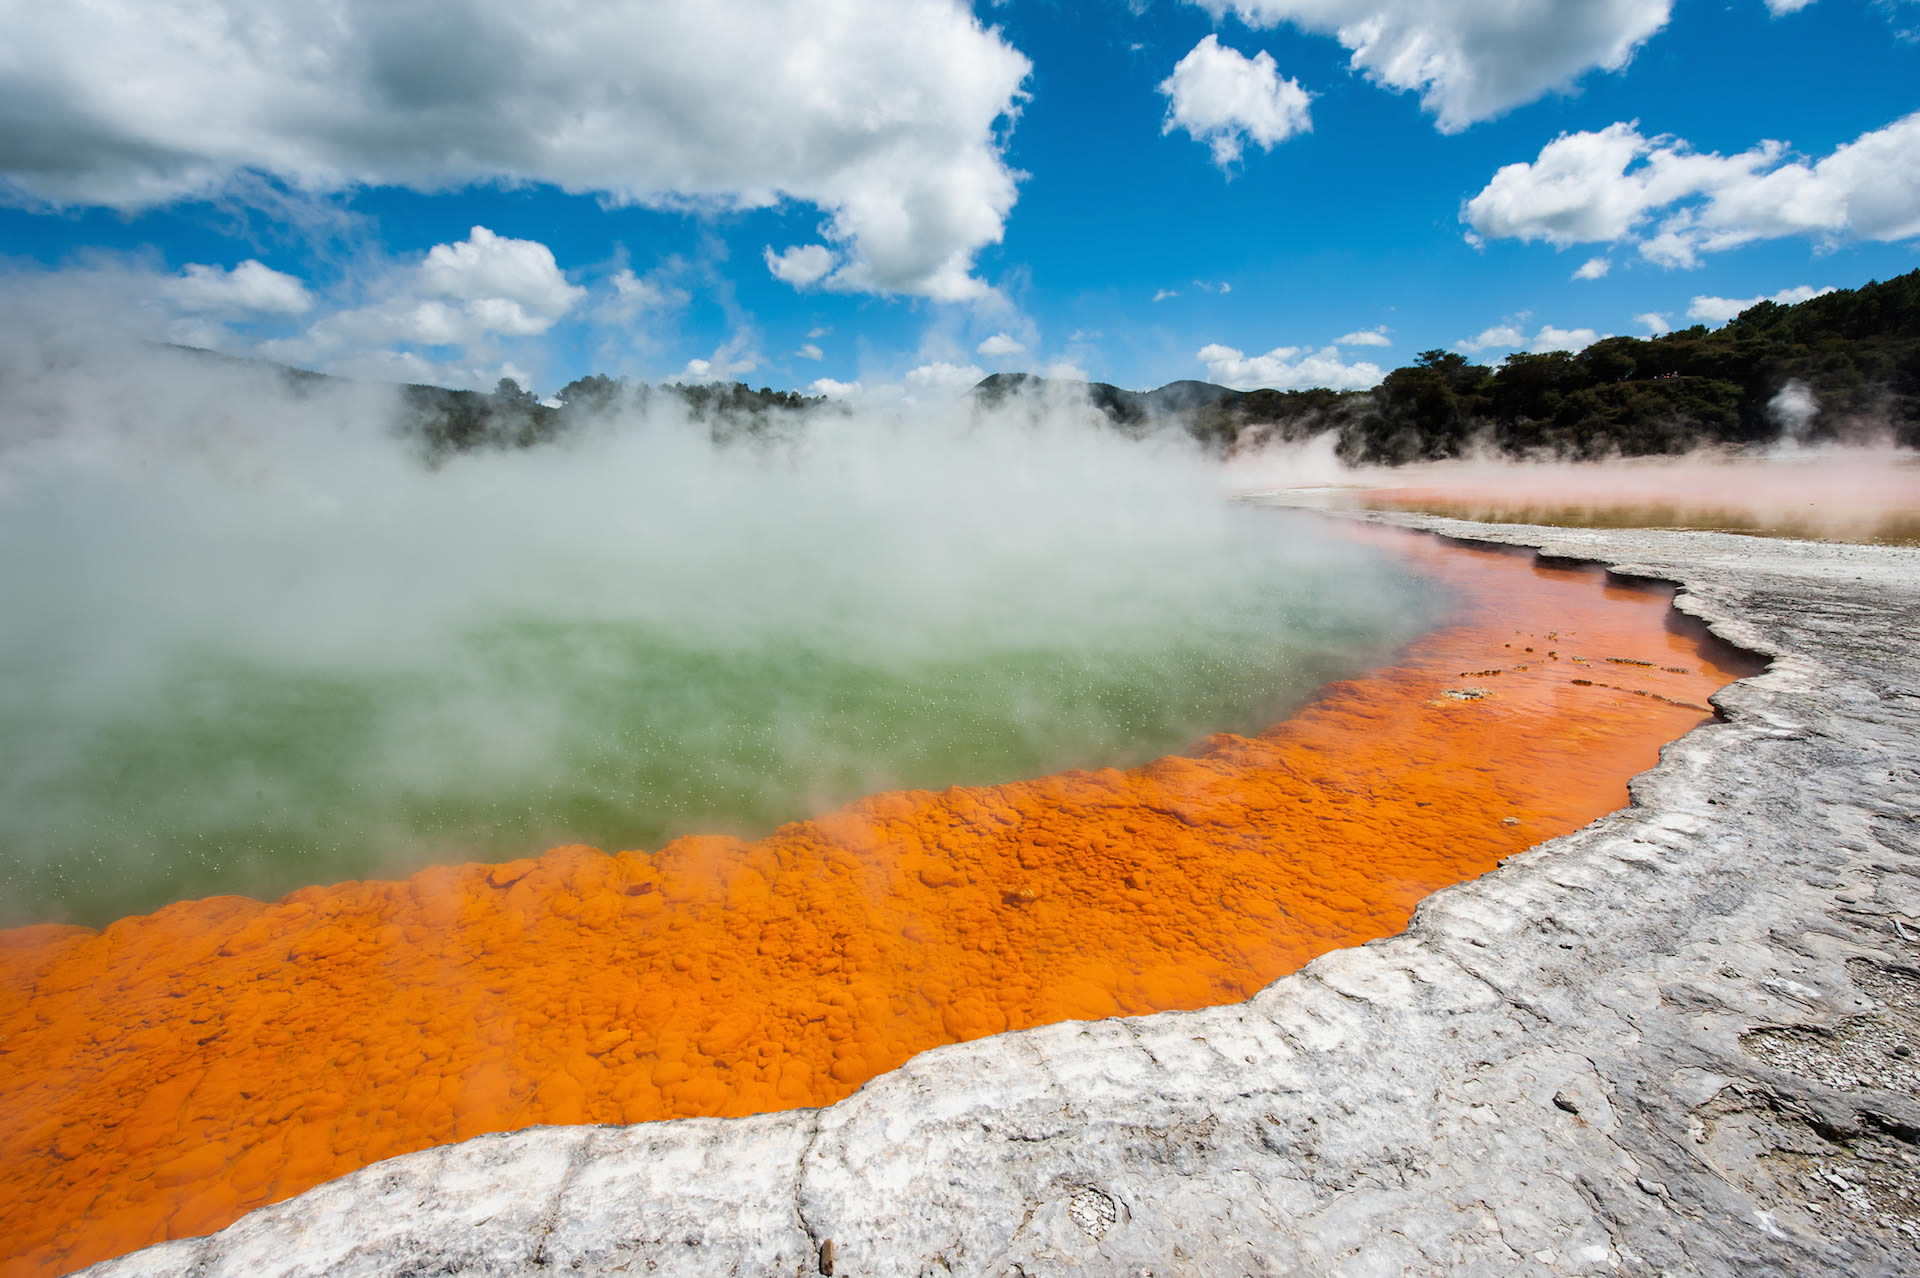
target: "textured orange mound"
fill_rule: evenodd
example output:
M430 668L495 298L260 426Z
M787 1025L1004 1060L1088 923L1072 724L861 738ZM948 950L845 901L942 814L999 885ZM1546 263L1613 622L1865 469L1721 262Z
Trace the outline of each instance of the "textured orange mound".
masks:
M754 842L684 838L650 856L567 847L512 865L440 867L406 880L306 889L272 905L232 897L182 903L94 931L44 926L0 934L0 1231L7 1275L46 1273L227 1224L247 1210L388 1156L485 1132L545 1123L626 1122L826 1104L927 1047L1034 1024L1236 1001L1325 951L1401 930L1421 897L1624 803L1626 779L1655 762L1660 744L1704 719L1706 696L1737 673L1670 628L1667 592L1602 588L1596 573L1538 569L1528 558L1397 542L1470 594L1472 621L1429 634L1391 668L1329 689L1305 711L1258 738L1215 737L1196 753L1127 772L1073 773L996 787L885 794Z

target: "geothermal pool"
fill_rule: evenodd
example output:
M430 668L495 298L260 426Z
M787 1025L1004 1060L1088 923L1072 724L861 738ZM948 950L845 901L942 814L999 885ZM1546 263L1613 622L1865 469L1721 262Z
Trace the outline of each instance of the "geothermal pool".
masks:
M273 904L231 896L185 901L95 930L44 923L0 933L0 1236L12 1241L3 1274L54 1273L166 1238L194 1235L374 1160L437 1143L543 1123L635 1122L827 1104L927 1047L1052 1021L1145 1013L1238 1000L1329 949L1400 931L1420 898L1624 804L1627 778L1653 764L1661 744L1712 717L1705 698L1753 665L1696 634L1670 607L1670 592L1405 534L1367 535L1363 556L1449 606L1398 651L1299 702L1256 677L1224 685L1258 693L1226 718L1277 706L1294 712L1250 733L1223 732L1128 770L1105 767L993 784L885 791L751 839L702 833L618 856L575 845L516 861L440 865L401 879L304 888Z
M309 884L403 875L446 860L506 859L562 841L649 848L690 832L756 836L878 790L1008 781L1079 766L1139 764L1219 730L1252 731L1277 720L1324 681L1358 673L1425 629L1449 606L1444 590L1380 552L1226 503L1203 461L1063 423L1036 430L825 422L805 446L777 452L719 449L689 423L646 423L545 452L467 456L431 473L392 439L306 405L274 403L276 429L245 419L204 440L204 423L128 422L111 438L0 439L0 725L0 927L55 920L97 925L185 898L233 892L270 899Z
M622 1123L825 1105L926 1048L1023 1026L1236 1001L1327 950L1399 931L1420 898L1617 807L1663 743L1710 717L1706 697L1746 668L1677 624L1667 593L1403 534L1342 532L1318 516L1232 506L1218 465L1166 442L1123 440L1072 404L997 418L962 409L810 419L803 434L717 446L705 424L658 417L604 422L558 446L421 463L369 388L287 388L268 374L137 365L102 377L58 361L13 370L0 436L0 1011L0 1274L47 1274L197 1232L381 1158L478 1134L544 1123Z

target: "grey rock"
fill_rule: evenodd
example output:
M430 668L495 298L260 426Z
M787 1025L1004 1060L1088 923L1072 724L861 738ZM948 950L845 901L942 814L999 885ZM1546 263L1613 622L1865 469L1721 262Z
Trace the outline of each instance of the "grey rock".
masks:
M1494 527L1404 515L1391 521L1524 546L1684 584L1678 605L1729 641L1775 657L1771 670L1715 697L1727 720L1689 733L1632 785L1633 806L1425 901L1404 935L1328 955L1239 1005L1126 1020L1063 1024L929 1051L830 1108L741 1119L523 1131L395 1158L255 1213L213 1237L175 1242L95 1267L92 1275L801 1274L820 1272L827 1240L837 1275L1700 1274L1920 1273L1920 1097L1911 1047L1920 1030L1920 552L1705 534Z

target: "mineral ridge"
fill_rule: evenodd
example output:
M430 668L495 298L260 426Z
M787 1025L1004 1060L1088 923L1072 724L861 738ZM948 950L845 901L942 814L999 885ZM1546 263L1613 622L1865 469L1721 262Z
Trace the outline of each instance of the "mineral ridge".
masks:
M1691 731L1634 783L1631 806L1424 901L1403 935L1327 954L1238 1004L1134 1018L1051 1025L927 1051L826 1109L615 1127L554 1127L481 1138L386 1161L249 1216L213 1237L173 1242L92 1270L97 1274L814 1273L831 1241L834 1273L1908 1273L1920 1262L1920 1111L1910 1046L1920 1019L1920 734L1913 633L1920 622L1920 552L1695 534L1496 529L1400 516L1395 521L1523 544L1685 584L1678 604L1732 643L1775 657L1771 669L1717 694L1728 721Z

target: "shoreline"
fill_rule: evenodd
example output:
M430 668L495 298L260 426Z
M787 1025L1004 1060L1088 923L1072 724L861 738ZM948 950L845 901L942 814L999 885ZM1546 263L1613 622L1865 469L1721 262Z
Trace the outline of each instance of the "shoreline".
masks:
M1728 721L1693 730L1632 783L1632 805L1423 901L1403 934L1325 955L1243 1003L1118 1021L1068 1022L931 1050L827 1109L613 1128L538 1128L431 1149L378 1164L254 1213L212 1238L181 1240L94 1267L89 1273L383 1273L424 1263L458 1272L550 1267L814 1272L830 1238L844 1273L1150 1267L1156 1272L1697 1272L1900 1271L1920 1256L1920 1227L1874 1195L1920 1185L1920 1114L1910 1057L1864 1049L1920 1030L1920 844L1903 828L1920 816L1920 775L1905 760L1920 724L1920 686L1904 669L1920 617L1920 553L1695 534L1548 529L1376 514L1370 520L1602 564L1618 574L1679 582L1675 606L1739 647L1776 656L1774 668L1715 695Z

